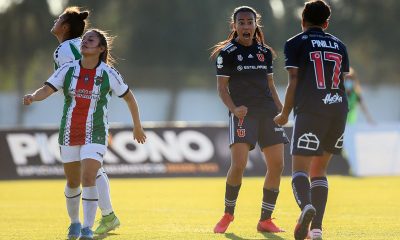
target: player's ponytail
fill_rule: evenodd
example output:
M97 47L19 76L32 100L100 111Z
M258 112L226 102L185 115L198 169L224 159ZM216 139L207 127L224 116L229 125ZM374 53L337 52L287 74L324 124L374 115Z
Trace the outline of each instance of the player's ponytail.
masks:
M89 15L90 12L88 10L82 11L81 11L79 7L73 6L69 7L64 10L63 14L65 18L63 23L66 24L65 23L69 25L69 31L67 39L71 39L79 37L81 37L84 31L88 24L88 20L87 19Z

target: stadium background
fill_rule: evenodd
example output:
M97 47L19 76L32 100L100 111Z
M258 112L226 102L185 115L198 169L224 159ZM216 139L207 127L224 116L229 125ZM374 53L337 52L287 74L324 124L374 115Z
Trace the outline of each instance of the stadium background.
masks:
M186 0L79 1L57 0L0 0L0 45L2 49L0 56L0 180L0 211L20 209L18 195L26 190L10 179L62 178L62 172L54 140L62 109L62 94L56 94L47 100L28 108L23 106L20 99L24 94L41 86L52 72L52 54L58 43L49 31L55 19L66 5L76 5L84 7L92 11L89 18L92 27L103 29L116 36L113 52L118 61L116 67L134 91L140 105L141 115L147 131L152 135L143 152L125 137L129 131L131 121L123 102L114 98L111 103L110 119L114 138L110 151L115 155L106 161L113 177L200 177L210 185L222 200L223 189L215 187L223 184L223 177L229 164L226 132L227 111L217 96L214 61L209 59L210 48L217 42L226 38L229 32L228 20L233 9L240 5L249 5L260 11L267 43L276 50L278 57L274 63L274 77L282 100L287 79L283 64L283 45L286 39L300 31L300 10L304 1L266 0L242 1L220 0ZM377 124L369 126L361 113L357 124L348 128L345 157L337 157L329 170L331 174L358 176L385 176L400 175L400 75L398 42L400 31L396 25L399 20L400 2L394 0L376 1L354 0L329 0L333 11L328 32L332 32L347 44L352 67L356 69L362 83L364 100ZM353 178L339 178L344 187L348 184L362 189L377 183L376 191L364 193L366 197L379 195L383 199L397 199L391 188L386 189L388 181L398 182L399 177L383 178L360 178L365 180L354 185ZM0 239L23 239L21 233L27 230L24 213L5 219L12 225L2 225L1 229L13 227L16 222L21 224L21 228L15 227L15 233L10 235L0 234ZM246 175L256 177L254 181L260 182L265 168L261 155L253 150ZM390 231L393 236L400 235L392 221L395 215L400 215L399 204L391 202L385 220L390 224L380 232ZM128 179L115 180L115 201L119 202L123 186L148 184L145 179ZM331 239L381 239L376 237L371 238L365 233L361 235L334 235L332 226ZM343 229L344 232L368 232L365 223L370 216L366 215L358 229ZM240 237L234 234L224 236L230 239L258 239L245 231ZM221 209L222 201L212 200L218 203L213 210L211 225ZM290 155L285 156L285 175L290 174ZM184 231L174 239L197 239ZM168 232L157 237L146 235L137 239L162 238L172 235ZM62 180L50 180L42 185L54 184L62 186ZM180 189L179 178L170 185L171 189ZM184 178L185 183L193 182L200 185L197 178ZM34 181L20 181L24 186L36 186ZM130 239L122 236L110 236L110 239ZM200 239L211 239L213 235L200 235ZM293 201L288 193L283 203ZM202 226L200 232L207 232L208 226ZM361 199L361 192L359 197L349 202L357 202ZM341 199L333 192L333 199ZM172 174L166 174L166 169L172 170ZM57 231L49 239L59 235ZM382 239L397 239L382 236ZM289 184L285 177L283 184ZM241 233L239 226L235 233ZM278 214L287 210L282 208ZM44 239L40 237L26 239Z

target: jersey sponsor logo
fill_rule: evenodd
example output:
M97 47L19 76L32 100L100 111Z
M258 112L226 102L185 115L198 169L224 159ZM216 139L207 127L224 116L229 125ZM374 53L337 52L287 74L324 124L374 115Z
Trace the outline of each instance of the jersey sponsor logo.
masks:
M257 53L259 54L256 54L259 61L264 62L265 58L264 60L264 55L261 53Z
M337 92L335 95L331 95L331 93L328 93L322 101L325 103L323 104L327 104L331 105L329 104L342 103L343 101L342 95L341 97Z
M241 54L237 55L237 57L238 61L242 61L243 60L243 56Z
M244 68L242 69L249 70L254 70L263 69L267 69L268 67L264 65L247 65L242 67Z
M103 77L102 76L99 76L95 77L95 84L96 86L101 85L103 81Z
M318 149L320 142L317 136L314 134L310 132L311 133L306 133L299 137L297 143L297 148L300 148L315 151Z
M248 57L250 59L254 58L252 54L249 54Z
M241 65L237 66L237 70L240 71L244 70L243 69L243 67L244 66Z
M223 68L223 63L222 65L223 61L223 57L221 56L220 55L217 59L217 68L219 69Z
M328 39L328 41L322 40L311 40L312 47L316 47L329 48L339 50L339 46L338 43L329 41Z

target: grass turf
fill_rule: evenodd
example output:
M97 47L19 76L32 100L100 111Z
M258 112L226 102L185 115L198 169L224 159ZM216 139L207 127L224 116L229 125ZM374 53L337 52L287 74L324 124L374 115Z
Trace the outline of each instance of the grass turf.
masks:
M274 213L275 223L288 232L277 234L264 234L256 232L256 226L260 213L263 179L244 177L235 213L235 220L224 234L213 234L212 229L223 213L225 184L225 178L185 178L163 179L112 179L111 184L113 207L121 222L121 227L108 235L97 239L121 240L126 239L264 239L293 239L293 229L300 212L295 202L291 189L290 178L284 177L281 184L281 190ZM330 176L328 180L330 189L328 203L324 221L324 239L400 239L400 225L398 219L400 215L400 177L383 177L357 178L337 176ZM69 221L65 208L65 199L63 193L65 180L34 180L30 181L0 181L0 239L66 239L66 233Z

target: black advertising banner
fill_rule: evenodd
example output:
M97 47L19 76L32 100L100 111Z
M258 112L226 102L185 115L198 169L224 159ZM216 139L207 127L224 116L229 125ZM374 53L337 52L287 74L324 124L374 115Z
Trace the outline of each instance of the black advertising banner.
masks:
M230 155L228 139L228 126L192 126L156 126L145 128L147 139L146 144L139 144L133 140L132 128L118 128L114 127L110 129L111 136L109 140L108 151L104 157L103 167L110 177L170 177L225 176L230 165ZM58 129L48 129L0 130L0 179L35 179L62 178L64 174L59 152L58 137ZM251 151L245 174L249 176L261 176L265 175L266 168L264 160L259 148ZM344 158L336 157L331 161L330 173L337 174L348 174L348 166ZM285 166L284 175L290 175L291 164L288 144L285 148ZM290 136L292 129L286 129L286 133Z

